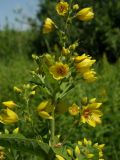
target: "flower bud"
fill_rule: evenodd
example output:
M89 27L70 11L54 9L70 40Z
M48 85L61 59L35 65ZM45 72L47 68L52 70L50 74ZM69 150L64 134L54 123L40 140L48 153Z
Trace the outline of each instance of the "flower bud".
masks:
M65 57L66 56L70 54L70 50L67 48L63 47L62 49L62 53Z
M83 97L81 101L81 103L84 107L85 106L88 104L88 98L87 97Z
M80 5L77 4L73 5L73 9L76 10L80 9L79 8L79 6Z
M3 104L3 105L9 108L13 108L17 105L12 101L6 101L1 103Z
M75 103L70 107L69 108L69 113L73 116L75 116L79 114L79 105L78 107Z
M79 11L76 15L77 18L82 21L88 21L92 19L93 19L94 15L93 11L91 7L87 7L89 8L85 8Z
M53 19L47 18L46 19L43 26L43 33L47 34L46 33L52 32L55 27L55 25L53 21L51 20Z
M2 114L0 116L0 122L7 124L9 124L14 123L18 121L18 115L14 112L11 110L7 108L8 109L4 109Z
M13 88L16 93L21 93L23 91L21 89L15 86L13 87L15 88Z

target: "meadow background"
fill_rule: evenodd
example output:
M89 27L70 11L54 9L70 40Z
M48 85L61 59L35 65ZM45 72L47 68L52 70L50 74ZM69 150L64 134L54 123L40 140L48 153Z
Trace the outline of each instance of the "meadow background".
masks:
M78 97L88 96L92 98L92 97L96 97L104 103L102 109L104 114L103 117L103 122L95 128L89 127L86 129L82 128L83 133L82 135L78 128L75 129L73 135L71 135L71 139L76 139L79 137L92 137L93 141L97 141L100 143L106 143L104 154L106 160L119 160L120 154L120 87L120 44L120 3L116 0L109 0L94 2L90 0L86 0L85 2L81 1L76 1L76 3L79 3L81 7L93 6L96 15L94 20L92 22L84 23L77 22L71 29L71 35L70 40L71 42L77 39L80 41L80 45L78 48L78 52L81 54L86 52L96 58L97 62L95 66L99 79L94 83L90 85L86 84L78 84L73 93L74 95L73 97L71 93L68 98L71 99ZM59 46L55 33L50 34L43 37L41 26L45 17L52 17L57 23L61 24L61 19L58 20L54 8L56 1L42 0L44 1L38 1L36 15L34 18L30 17L26 17L25 21L29 27L24 30L17 29L10 27L8 21L0 31L0 102L10 99L17 101L17 98L13 91L13 86L20 86L30 80L30 72L34 67L34 63L31 57L32 54L35 53L39 55L52 49L57 51L57 46ZM69 120L66 116L62 116L63 120L58 126L63 127L64 135L69 127ZM2 124L0 125L0 130L3 131ZM68 125L68 128L64 128L65 125ZM19 16L19 21L21 18L21 13Z

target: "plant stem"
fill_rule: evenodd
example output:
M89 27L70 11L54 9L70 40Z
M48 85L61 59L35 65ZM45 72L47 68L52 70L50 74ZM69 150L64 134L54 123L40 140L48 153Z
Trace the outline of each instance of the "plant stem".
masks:
M51 121L51 137L50 142L51 146L54 146L55 142L54 138L55 134L55 122L54 111L53 109L52 114L53 119Z

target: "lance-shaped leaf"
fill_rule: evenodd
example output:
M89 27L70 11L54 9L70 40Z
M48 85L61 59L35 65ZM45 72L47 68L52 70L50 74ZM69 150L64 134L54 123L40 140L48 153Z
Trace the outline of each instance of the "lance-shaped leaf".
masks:
M55 156L55 154L50 146L48 146L48 144L41 142L38 140L34 139L30 139L26 138L23 136L18 134L16 135L2 135L4 134L0 135L0 145L4 147L14 149L20 151L25 152L39 156L41 159L42 160L53 160Z

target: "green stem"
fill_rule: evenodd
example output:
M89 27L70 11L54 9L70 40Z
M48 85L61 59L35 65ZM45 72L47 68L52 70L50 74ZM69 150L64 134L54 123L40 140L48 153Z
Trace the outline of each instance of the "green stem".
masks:
M53 146L54 146L55 142L54 138L55 134L55 122L54 111L53 109L52 115L53 119L51 121L51 134L50 145Z

